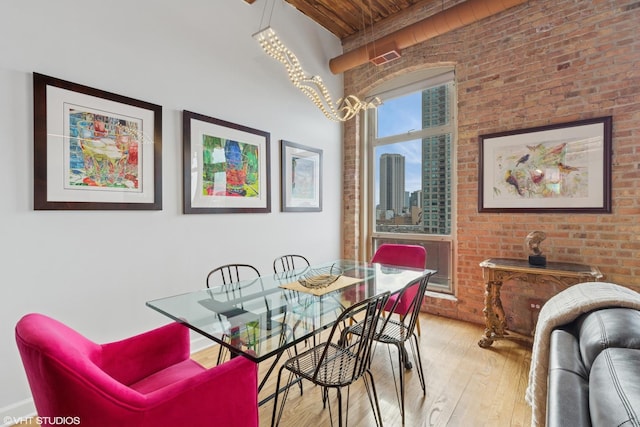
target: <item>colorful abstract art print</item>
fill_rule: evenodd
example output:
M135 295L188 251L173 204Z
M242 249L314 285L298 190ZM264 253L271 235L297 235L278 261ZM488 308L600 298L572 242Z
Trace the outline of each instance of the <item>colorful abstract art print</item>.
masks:
M117 115L110 113L73 105L67 105L65 113L67 127L65 131L65 161L67 165L65 183L66 188L74 188L80 190L141 192L142 173L140 157L143 152L139 149L142 142L142 120Z
M149 103L36 73L34 75L34 210L74 209L79 210L162 210L161 160L162 150L162 107Z
M260 150L258 145L222 138L215 136L203 134L202 184L202 197L260 197L260 170L259 166L260 156Z
M480 136L479 212L517 211L522 212L559 212L611 212L611 117L569 123Z
M281 210L285 212L317 212L322 210L322 150L287 141L281 140Z
M183 111L183 140L184 196L183 207L184 213L270 213L270 178L269 151L270 135L266 132L188 111Z

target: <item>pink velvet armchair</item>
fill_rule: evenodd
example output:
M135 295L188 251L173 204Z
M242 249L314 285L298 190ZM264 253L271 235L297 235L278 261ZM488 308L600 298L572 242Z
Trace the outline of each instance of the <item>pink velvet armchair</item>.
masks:
M81 425L96 427L135 426L229 426L258 426L257 365L241 356L208 370L190 359L189 330L179 323L172 323L127 339L102 345L92 342L70 328L51 318L40 314L27 314L16 325L16 340L39 416L44 419L58 417L77 417Z
M426 249L422 246L417 245L395 244L382 244L376 251L371 260L372 263L378 263L395 266L424 269L426 265L427 255ZM402 318L407 315L409 309L419 287L414 285L409 291L404 294L402 298L395 307L395 312ZM385 308L386 311L390 311L396 302L397 295L392 295ZM420 323L418 317L417 326L418 335L420 335Z

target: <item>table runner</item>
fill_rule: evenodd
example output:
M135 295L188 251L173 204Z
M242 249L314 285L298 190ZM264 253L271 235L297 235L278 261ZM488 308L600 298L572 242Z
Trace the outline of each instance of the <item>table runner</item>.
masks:
M281 285L280 286L281 288L303 292L312 294L316 296L321 296L327 293L332 292L351 285L362 281L362 278L357 278L341 275L337 280L326 287L320 288L308 288L302 285L297 281Z

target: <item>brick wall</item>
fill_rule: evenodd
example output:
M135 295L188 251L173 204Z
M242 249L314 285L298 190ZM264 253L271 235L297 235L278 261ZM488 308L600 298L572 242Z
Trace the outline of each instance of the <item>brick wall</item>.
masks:
M444 64L455 64L458 101L457 179L457 235L455 281L457 302L427 299L427 311L482 324L484 289L479 261L491 257L525 258L524 238L532 230L544 230L548 235L542 246L549 260L597 265L605 275L604 280L640 289L640 30L640 0L540 0L530 2L404 50L400 59L378 68L368 64L346 72L344 76L345 93L362 95L379 83L412 70ZM609 115L613 116L612 214L478 214L478 135ZM352 120L344 126L344 257L358 256L359 226L360 124ZM531 288L527 283L515 282L502 287L509 317L527 317L524 296L546 299L558 289ZM442 9L441 2L427 2L374 29L377 39L407 24L421 20ZM344 41L345 52L362 43L365 36L360 35ZM444 1L445 9L460 1ZM371 40L370 29L365 40Z

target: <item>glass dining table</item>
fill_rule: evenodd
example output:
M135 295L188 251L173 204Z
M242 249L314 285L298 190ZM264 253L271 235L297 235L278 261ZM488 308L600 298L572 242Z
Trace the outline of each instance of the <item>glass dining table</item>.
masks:
M198 333L229 349L232 355L240 355L258 363L276 357L260 384L260 391L277 362L285 351L313 337L333 325L342 310L371 296L388 291L392 294L399 292L404 286L436 271L366 263L347 260L339 260L295 270L157 299L146 302L147 306L181 323ZM323 288L320 279L332 280L336 281Z

